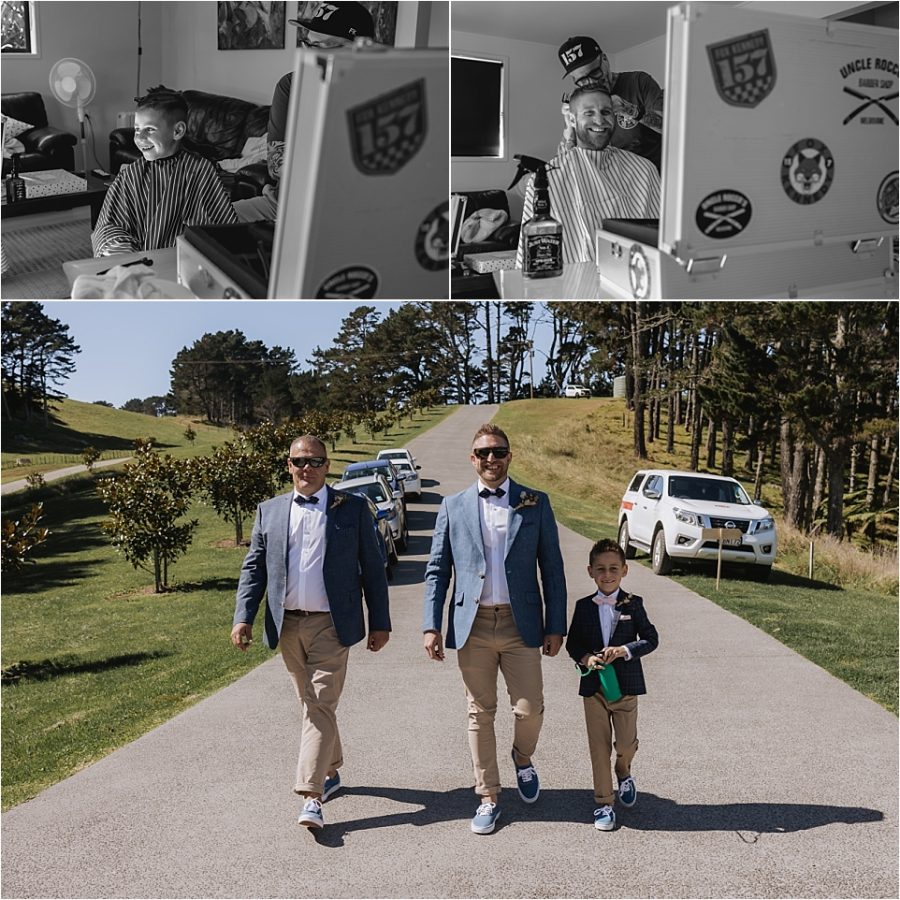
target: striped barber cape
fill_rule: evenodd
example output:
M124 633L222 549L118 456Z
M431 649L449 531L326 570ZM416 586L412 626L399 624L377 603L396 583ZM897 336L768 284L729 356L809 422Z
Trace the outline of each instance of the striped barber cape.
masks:
M563 225L563 263L594 261L594 232L601 227L603 218L658 218L660 207L660 177L654 165L645 158L614 146L602 150L572 149L558 155L548 164L548 179L550 190L551 215ZM527 187L522 222L526 222L533 216L534 180L533 175ZM524 241L521 233L516 260L517 268L523 267Z
M117 253L174 247L176 238L189 225L232 224L238 221L230 200L217 174L214 164L198 154L183 149L175 155L152 161L141 159L123 166L107 193L92 236L94 257Z

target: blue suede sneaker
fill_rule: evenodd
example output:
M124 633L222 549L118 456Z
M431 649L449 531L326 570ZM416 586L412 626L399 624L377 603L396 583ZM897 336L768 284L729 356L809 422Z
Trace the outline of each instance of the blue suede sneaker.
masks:
M500 808L498 804L489 802L485 802L479 806L474 817L471 822L471 831L477 834L488 834L492 832L500 815Z
M538 776L532 764L520 767L515 761L515 750L512 750L510 754L515 766L518 792L522 800L526 803L530 804L535 802L538 798L540 791L540 785Z
M630 775L624 779L619 781L618 793L619 799L623 806L627 807L631 807L635 805L637 794L635 781Z
M298 823L312 829L321 829L324 825L324 820L322 812L322 805L319 800L312 798L307 798L298 819Z
M332 777L326 777L323 787L322 802L326 801L342 787L340 773L338 772Z
M604 831L610 831L614 830L616 821L615 813L612 806L607 805L594 810L594 825L596 829Z

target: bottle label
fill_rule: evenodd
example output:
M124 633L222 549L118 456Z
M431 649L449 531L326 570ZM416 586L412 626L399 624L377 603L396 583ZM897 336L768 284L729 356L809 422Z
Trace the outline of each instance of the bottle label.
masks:
M526 237L524 251L524 265L523 270L526 275L537 272L562 271L562 234L545 234Z
M549 197L545 194L538 192L535 197L533 208L534 215L549 215L551 211Z

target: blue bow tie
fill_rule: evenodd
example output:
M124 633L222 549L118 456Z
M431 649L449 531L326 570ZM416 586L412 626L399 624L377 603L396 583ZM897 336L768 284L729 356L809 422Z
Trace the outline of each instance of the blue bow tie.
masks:
M483 489L479 491L479 496L483 498L494 496L500 498L504 496L506 492L503 488L499 488L495 490L491 490L487 488L483 488Z
M301 505L310 504L314 504L318 502L318 496L313 496L307 497L301 494L295 495L294 502L295 502Z

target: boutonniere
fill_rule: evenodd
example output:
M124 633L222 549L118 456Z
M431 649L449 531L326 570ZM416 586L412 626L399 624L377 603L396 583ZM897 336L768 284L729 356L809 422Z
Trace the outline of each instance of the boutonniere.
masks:
M630 595L622 592L615 605L615 609L629 605L631 601Z
M346 493L340 492L335 492L331 503L328 509L334 509L338 507L346 501L347 497Z
M531 492L524 492L520 495L520 499L518 503L514 508L514 510L518 510L524 508L537 506L539 500L538 496Z

